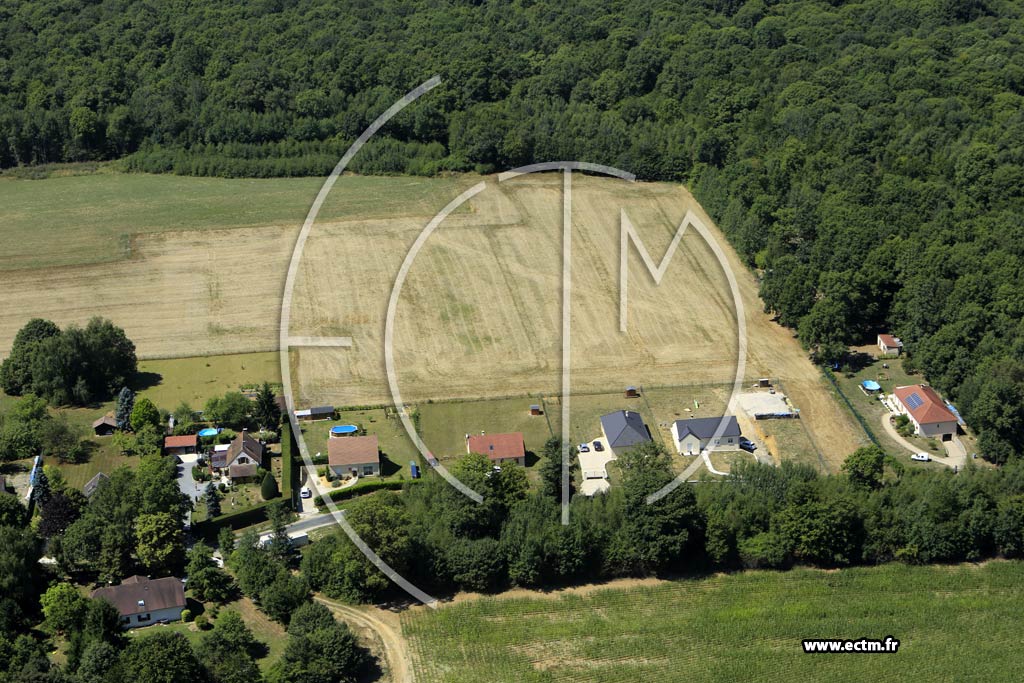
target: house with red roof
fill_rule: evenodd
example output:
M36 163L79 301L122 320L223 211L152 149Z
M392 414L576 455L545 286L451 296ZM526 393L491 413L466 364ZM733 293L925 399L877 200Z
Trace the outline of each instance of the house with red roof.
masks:
M164 439L164 452L169 455L185 455L197 453L198 443L198 438L196 434L184 435L166 436Z
M898 387L893 392L896 404L901 413L907 415L915 429L915 433L921 436L936 437L947 440L957 433L958 418L948 407L936 391L928 385L921 384Z
M487 456L494 465L499 465L509 462L513 462L525 467L525 448L523 435L520 431L512 433L506 433L467 435L467 453L474 453Z

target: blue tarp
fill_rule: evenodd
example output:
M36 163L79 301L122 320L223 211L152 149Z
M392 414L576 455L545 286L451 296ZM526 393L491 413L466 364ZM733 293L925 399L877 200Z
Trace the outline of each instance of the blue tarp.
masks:
M967 426L963 419L958 410L950 402L946 401L946 405L949 410L954 414L958 422L962 426Z
M869 380L865 380L861 382L865 390L870 391L879 391L881 388L877 381Z

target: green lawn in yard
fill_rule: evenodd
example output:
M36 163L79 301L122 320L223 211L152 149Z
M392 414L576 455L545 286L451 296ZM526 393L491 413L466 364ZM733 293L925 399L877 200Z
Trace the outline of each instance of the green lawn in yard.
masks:
M364 429L367 435L376 435L382 456L381 466L383 479L396 478L400 475L409 477L408 465L411 460L418 459L418 453L405 431L400 420L386 418L384 409L350 410L341 409L339 413L339 420L327 420L302 423L302 430L310 455L314 456L318 453L327 456L330 428L340 425L356 425Z
M30 180L7 177L0 178L0 206L4 206L4 219L0 226L0 241L6 246L0 270L67 266L115 261L129 257L132 236L170 231L198 231L272 225L299 227L323 182L322 178L231 179L105 172ZM385 218L397 215L431 215L440 208L438 197L453 196L479 179L472 176L454 178L370 177L347 175L340 178L318 214L321 220Z
M980 566L914 567L900 565L827 571L752 572L574 594L529 598L486 598L405 612L402 631L409 639L418 683L551 683L586 681L595 683L747 681L877 683L881 681L1019 681L1020 635L1024 622L1024 563L999 561ZM800 640L807 638L883 639L889 635L901 641L897 654L804 654Z
M548 422L557 425L561 415L554 413L536 416L530 414L530 405L542 403L540 398L523 397L519 398L472 401L427 403L418 405L421 435L428 448L441 460L466 455L466 434L523 432L526 451L539 455L552 433ZM527 465L532 464L534 458L527 458Z
M244 385L268 382L274 385L280 384L280 354L276 352L251 353L169 359L144 360L139 362L139 375L137 382L142 388L138 395L148 397L160 408L172 411L184 400L196 410L201 410L208 399L222 395L230 390L237 390Z

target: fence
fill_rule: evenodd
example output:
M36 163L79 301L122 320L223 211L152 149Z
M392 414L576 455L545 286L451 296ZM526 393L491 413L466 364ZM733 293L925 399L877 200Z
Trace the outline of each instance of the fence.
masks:
M822 368L822 373L835 390L847 408L858 422L871 442L876 446L881 447L881 445L873 430L845 394L836 380L833 371L827 368Z

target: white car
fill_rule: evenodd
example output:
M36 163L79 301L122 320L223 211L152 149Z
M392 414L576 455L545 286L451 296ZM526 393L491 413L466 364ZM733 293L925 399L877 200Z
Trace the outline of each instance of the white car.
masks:
M917 461L927 462L931 460L930 454L922 452L911 455L911 459Z
M578 451L581 453L588 453L590 452L590 448L588 444L586 443L582 443L578 445Z
M302 487L300 491L300 498L307 499L312 497L312 491L307 487Z

